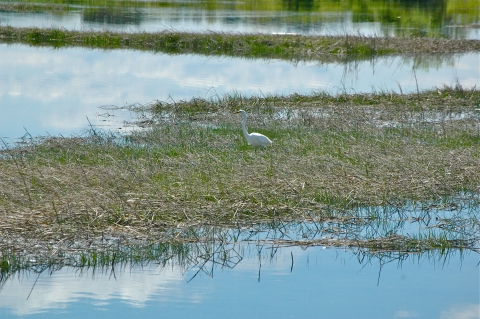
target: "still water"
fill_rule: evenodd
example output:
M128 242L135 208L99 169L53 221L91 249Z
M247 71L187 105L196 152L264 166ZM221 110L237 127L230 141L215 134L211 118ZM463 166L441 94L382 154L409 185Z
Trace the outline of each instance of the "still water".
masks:
M141 266L125 264L122 268L97 270L65 267L55 271L47 269L38 274L33 272L16 274L4 282L0 289L0 318L84 318L101 317L130 318L134 317L153 318L163 317L170 318L411 318L476 319L480 311L479 296L479 258L477 253L452 251L442 256L434 252L406 257L385 253L372 258L358 250L330 249L322 247L312 247L305 249L298 247L273 247L244 244L238 249L242 259L233 267L211 263L201 272L198 267L183 267L171 264L164 266L152 263Z
M6 139L15 139L25 136L69 135L77 134L90 125L101 126L107 130L126 130L124 122L139 117L120 108L135 103L146 104L156 100L169 101L189 100L193 97L210 98L222 97L226 94L257 95L286 95L294 93L306 94L321 91L332 93L368 93L381 91L410 93L457 83L468 88L480 85L480 53L459 55L428 57L384 57L372 60L353 62L349 64L336 63L304 62L295 63L278 60L256 60L188 55L170 55L124 50L103 51L80 48L52 49L0 44L0 108L0 136Z
M8 25L16 27L53 27L78 30L87 29L99 30L106 29L128 32L174 30L200 32L210 31L233 32L291 33L324 35L341 34L361 34L371 36L417 36L480 39L480 29L477 25L480 21L480 9L476 0L449 0L427 1L404 0L390 1L381 0L373 1L298 0L236 1L98 1L93 6L91 1L74 0L58 2L44 1L25 1L37 4L37 8L23 11L5 5L15 2L1 1L5 9L0 11L0 25Z

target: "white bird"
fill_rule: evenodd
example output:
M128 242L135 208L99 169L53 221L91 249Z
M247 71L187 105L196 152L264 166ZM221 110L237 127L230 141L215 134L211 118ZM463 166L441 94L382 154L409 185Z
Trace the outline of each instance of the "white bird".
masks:
M235 113L235 114L239 113L242 114L243 118L242 127L245 139L247 140L247 143L255 147L264 147L268 146L272 144L272 142L269 138L262 134L258 133L248 133L246 127L247 115L245 111L244 110L240 110L236 112Z

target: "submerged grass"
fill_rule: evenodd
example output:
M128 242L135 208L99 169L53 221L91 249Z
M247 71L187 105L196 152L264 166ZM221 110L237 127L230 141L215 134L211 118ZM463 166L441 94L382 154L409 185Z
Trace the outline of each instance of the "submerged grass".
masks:
M234 268L245 258L252 254L260 259L274 260L279 248L293 245L302 247L317 246L350 247L361 264L372 263L374 259L382 265L391 262L396 262L400 265L408 259L426 259L430 262L445 262L459 253L460 257L471 252L463 250L472 245L472 240L445 238L410 238L405 236L393 235L364 240L355 240L354 236L369 224L353 219L284 223L280 221L254 225L248 228L227 229L213 227L197 227L178 229L174 231L175 239L165 242L158 241L124 244L106 239L99 245L91 246L77 245L67 252L59 246L50 254L30 253L26 255L17 252L3 251L0 255L0 290L13 273L40 273L47 271L51 273L64 267L78 268L80 274L92 272L92 275L106 273L111 276L133 267L143 267L153 263L161 268L176 267L183 271L190 282L201 272L210 276L215 268ZM353 232L349 234L331 231L335 225L341 225L342 229ZM396 222L385 222L391 227ZM428 252L423 257L420 253Z
M247 34L234 34L214 32L204 33L194 33L167 31L155 33L127 33L107 31L69 31L64 29L24 28L16 28L5 26L0 28L0 43L22 43L35 46L51 46L57 48L75 46L105 49L128 49L143 50L173 54L194 54L230 56L252 58L272 58L298 61L305 60L330 61L352 59L361 59L390 54L438 54L480 51L480 40L452 40L442 39L373 37L359 36L313 36L291 35Z

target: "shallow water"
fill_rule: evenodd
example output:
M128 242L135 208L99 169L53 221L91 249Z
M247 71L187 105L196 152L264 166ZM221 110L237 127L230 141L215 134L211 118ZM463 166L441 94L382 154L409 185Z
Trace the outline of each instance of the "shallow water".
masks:
M29 272L14 275L5 282L0 291L0 317L5 318L103 317L108 313L108 317L129 318L133 316L148 318L158 317L179 318L191 317L202 318L267 318L477 318L479 309L479 254L468 252L453 251L443 256L433 253L398 258L395 254L372 257L366 256L357 250L287 247L278 249L266 246L244 245L239 250L243 259L233 268L211 263L196 275L198 267L183 268L177 265L160 266L153 263L141 266L123 265L123 268L101 270L65 268L55 271L48 269L39 274Z
M412 238L429 236L448 239L474 238L478 232L479 207L472 199L454 209L447 203L431 203L427 205L412 205L404 209L388 208L360 209L335 221L333 211L330 221L256 224L238 229L217 229L213 226L172 230L174 238L203 238L200 242L174 245L155 244L118 251L115 259L96 267L80 266L79 259L72 259L62 253L69 266L63 263L51 266L40 263L29 267L30 271L21 271L0 278L0 318L81 317L103 317L107 312L110 317L156 317L160 314L167 317L232 318L258 317L294 318L478 318L480 307L480 260L478 241L469 249L431 250L425 253L368 250L363 248L327 248L322 243L322 239L364 240L402 235ZM102 258L100 254L96 258L99 264ZM32 256L29 263L36 263ZM149 256L145 260L137 256Z
M224 32L287 33L326 35L339 34L362 34L370 36L402 36L406 35L480 39L480 29L468 26L479 22L479 7L472 1L447 0L443 1L367 1L350 1L346 2L318 0L314 1L258 1L248 0L244 1L146 1L142 2L110 1L108 6L103 1L93 7L89 1L64 1L71 6L65 10L24 12L6 11L0 12L0 24L18 27L53 27L78 30L85 29L101 30L106 28L126 32L173 30L200 32L211 30ZM56 3L51 1L35 1L42 4Z
M103 51L80 48L55 49L1 44L0 49L0 113L0 136L8 140L31 136L64 135L79 134L91 124L109 130L129 130L123 122L139 117L120 108L133 103L147 104L156 100L165 101L189 100L193 97L212 98L221 97L226 94L255 95L284 95L294 93L311 93L315 91L326 91L332 93L344 93L389 91L408 93L459 83L465 87L480 86L480 53L474 53L433 58L425 57L386 57L348 64L311 62L294 63L280 60L250 60L238 58L210 57L190 55L170 55L124 50Z

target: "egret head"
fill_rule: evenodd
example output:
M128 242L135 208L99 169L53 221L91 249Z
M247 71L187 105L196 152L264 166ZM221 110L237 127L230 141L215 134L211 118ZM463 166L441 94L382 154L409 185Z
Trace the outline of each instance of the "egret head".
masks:
M246 112L244 110L240 110L233 113L235 114L239 114L239 113L243 115L246 115Z

